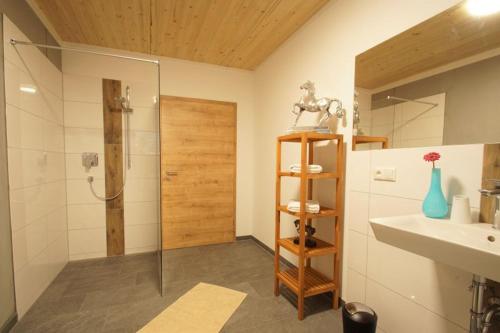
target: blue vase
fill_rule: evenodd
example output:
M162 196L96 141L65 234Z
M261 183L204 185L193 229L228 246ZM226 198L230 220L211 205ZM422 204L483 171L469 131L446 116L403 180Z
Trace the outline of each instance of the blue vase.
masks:
M447 216L449 208L448 207L448 203L442 191L441 184L441 169L437 168L433 168L432 171L430 188L423 203L423 211L426 217L433 218L444 218Z

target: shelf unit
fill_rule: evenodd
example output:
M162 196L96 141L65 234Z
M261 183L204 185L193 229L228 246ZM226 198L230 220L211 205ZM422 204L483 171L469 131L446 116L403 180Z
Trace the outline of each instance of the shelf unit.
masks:
M376 143L381 143L382 145L382 149L387 149L388 147L388 139L387 137L373 136L365 136L355 135L357 136L353 136L352 149L353 150L355 150L357 144Z
M298 319L302 320L304 316L304 298L322 293L333 292L332 304L334 309L338 309L339 305L341 250L343 219L343 193L344 169L343 136L335 134L321 134L313 132L305 132L281 136L277 140L276 193L275 235L275 275L274 294L279 296L281 282L298 295ZM319 213L314 214L305 212L306 201L312 199L313 187L313 180L321 180L323 179L331 179L335 180L336 199L334 208L321 206ZM314 142L327 140L335 141L337 158L335 172L313 173L307 173L307 166L314 163ZM312 248L305 247L305 226L312 224L313 219L328 218L334 218L333 238L334 244L315 238L318 247ZM289 211L286 206L281 205L281 179L288 177L295 177L300 178L300 212ZM281 149L284 142L300 143L301 149L301 173L282 171L281 158ZM295 244L292 238L280 238L282 212L300 218L299 244ZM333 255L333 274L331 278L324 275L311 267L311 258L327 255ZM285 249L298 257L298 267L292 267L280 272L280 248Z

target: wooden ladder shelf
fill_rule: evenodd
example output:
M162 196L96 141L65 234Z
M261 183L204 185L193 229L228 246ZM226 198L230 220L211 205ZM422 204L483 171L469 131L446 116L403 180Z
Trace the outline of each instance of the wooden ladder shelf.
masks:
M340 280L341 248L343 220L343 191L344 171L343 136L335 134L321 134L314 132L305 132L278 137L277 142L275 234L275 277L274 292L277 297L280 292L280 283L284 284L298 296L298 319L302 320L304 316L304 298L322 293L333 292L333 308L338 310L339 304ZM332 179L336 180L336 196L335 207L331 208L322 206L318 214L306 213L305 208L306 201L312 199L313 180ZM314 163L314 142L332 140L336 142L337 159L335 172L328 172L311 174L307 173L308 165ZM318 245L314 248L306 248L305 243L306 237L305 226L312 224L313 219L330 217L336 221L333 230L333 236L334 244L315 238ZM292 212L288 210L286 205L281 205L281 177L300 177L300 212ZM282 172L281 159L281 147L283 142L290 142L301 143L301 173ZM299 244L295 244L292 238L280 238L282 212L300 218ZM311 258L326 255L333 255L333 277L329 278L311 267ZM280 272L280 251L281 247L298 256L298 267L293 267Z

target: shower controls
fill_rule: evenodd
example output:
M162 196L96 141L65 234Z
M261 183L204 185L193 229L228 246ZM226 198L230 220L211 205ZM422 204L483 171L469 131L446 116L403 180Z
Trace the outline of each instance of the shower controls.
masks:
M86 172L90 172L88 171L93 167L97 167L98 165L98 154L93 152L86 152L82 153L82 165L85 169Z

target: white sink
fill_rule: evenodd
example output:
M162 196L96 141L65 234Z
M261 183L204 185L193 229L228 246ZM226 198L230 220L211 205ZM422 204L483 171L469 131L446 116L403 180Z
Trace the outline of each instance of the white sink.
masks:
M500 282L500 230L493 229L491 224L480 223L466 224L457 224L444 219L431 219L421 215L402 216L370 219L370 223L377 240L399 248L431 259Z

